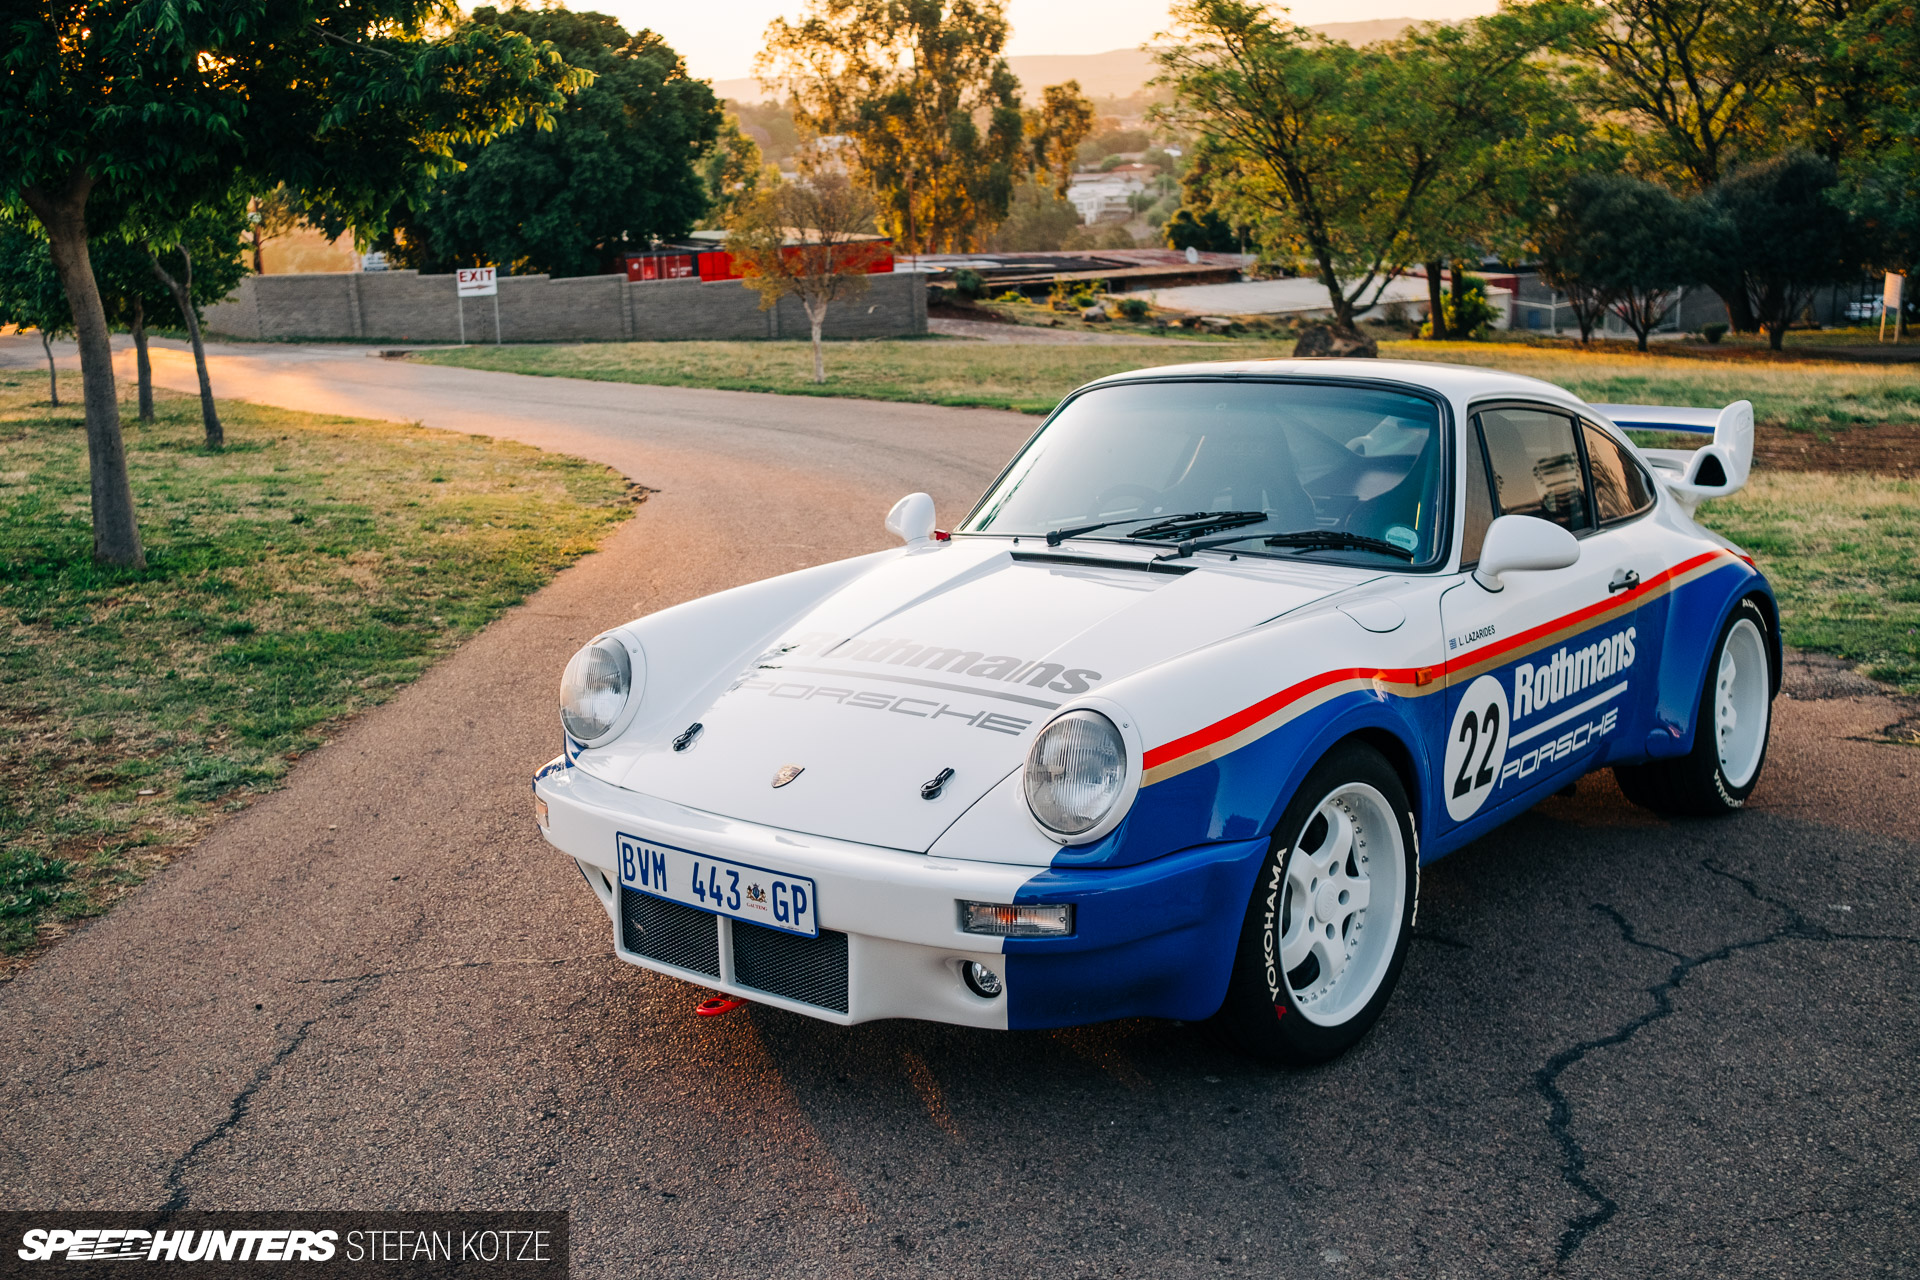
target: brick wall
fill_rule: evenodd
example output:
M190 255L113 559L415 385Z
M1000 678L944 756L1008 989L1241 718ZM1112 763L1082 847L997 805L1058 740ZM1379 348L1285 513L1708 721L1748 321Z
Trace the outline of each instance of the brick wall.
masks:
M796 338L809 336L804 309L789 298L770 311L759 310L759 295L736 281L703 283L696 280L632 283L613 275L558 279L535 275L499 279L499 337L506 342ZM450 343L460 340L461 313L452 275L422 276L413 271L248 276L231 296L206 310L205 323L209 333L254 340L335 339L415 343ZM824 332L831 337L887 337L926 333L924 276L905 272L866 277L869 288L830 307ZM495 298L465 299L465 337L470 343L495 340Z

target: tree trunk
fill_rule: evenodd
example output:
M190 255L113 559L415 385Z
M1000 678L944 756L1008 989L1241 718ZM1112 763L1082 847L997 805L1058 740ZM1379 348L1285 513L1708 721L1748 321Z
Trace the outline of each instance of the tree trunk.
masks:
M149 247L150 264L155 275L172 293L187 327L194 356L200 391L206 445L210 449L220 449L224 443L224 434L213 396L197 314L191 300L192 266L190 253L184 245L175 245L185 264L184 280L176 280L161 267L158 258Z
M1436 259L1425 264L1428 286L1430 340L1438 341L1447 338L1448 332L1445 317L1442 283L1442 263Z
M818 302L806 301L804 305L810 324L814 373L813 380L815 384L824 384L826 380L824 369L824 362L822 342L822 332L827 304L823 301Z
M250 229L252 252L252 263L254 274L258 275L263 274L262 238L259 226L255 224Z
M1730 328L1736 333L1747 334L1760 332L1762 325L1750 300L1743 276L1737 272L1731 272L1726 275L1708 280L1707 284L1721 299L1727 308Z
M91 505L95 558L107 564L138 569L146 566L131 491L115 385L109 327L90 261L84 208L94 179L83 172L75 174L58 191L38 184L23 188L23 197L48 234L52 259L71 307L80 356L90 465Z
M1783 340L1787 325L1784 321L1767 324L1766 329L1769 339L1769 346L1772 351L1781 351L1783 347Z
M59 408L57 372L54 355L51 350L51 344L50 335L43 327L40 332L49 373L50 385L50 399L51 407Z
M144 303L136 296L133 300L131 335L135 347L138 395L138 417L142 423L151 423L154 419L154 409L151 367L148 346L148 338L144 317Z

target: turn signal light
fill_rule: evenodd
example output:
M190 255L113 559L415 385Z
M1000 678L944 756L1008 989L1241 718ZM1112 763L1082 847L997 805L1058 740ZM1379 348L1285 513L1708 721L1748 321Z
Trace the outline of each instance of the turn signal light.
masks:
M958 904L961 931L972 934L1002 937L1042 937L1071 935L1074 930L1074 906L1070 904L1052 905L1010 905L962 901Z

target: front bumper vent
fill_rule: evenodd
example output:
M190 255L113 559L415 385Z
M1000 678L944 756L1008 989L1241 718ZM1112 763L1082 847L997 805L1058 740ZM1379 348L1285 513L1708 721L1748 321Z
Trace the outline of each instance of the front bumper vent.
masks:
M717 917L692 907L620 887L622 942L628 951L672 965L718 978L720 971Z
M742 921L732 922L733 977L737 985L843 1014L849 1012L849 954L847 934L824 930L814 939ZM622 886L619 891L621 939L626 951L717 979L721 978L719 917L690 906L661 899Z
M845 933L824 930L814 939L737 920L732 927L735 976L740 985L845 1014L849 1011L848 939Z

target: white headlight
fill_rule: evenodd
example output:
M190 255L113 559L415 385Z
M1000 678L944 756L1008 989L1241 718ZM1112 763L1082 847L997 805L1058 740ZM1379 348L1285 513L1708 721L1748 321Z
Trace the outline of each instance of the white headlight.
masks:
M1045 728L1030 748L1025 771L1025 794L1033 815L1046 829L1064 837L1082 835L1098 827L1125 793L1128 774L1126 747L1119 730L1106 716L1084 708L1060 716Z
M616 638L604 637L576 653L566 666L561 685L561 711L564 729L575 739L586 743L602 737L613 728L628 704L632 683L632 665L625 646Z

